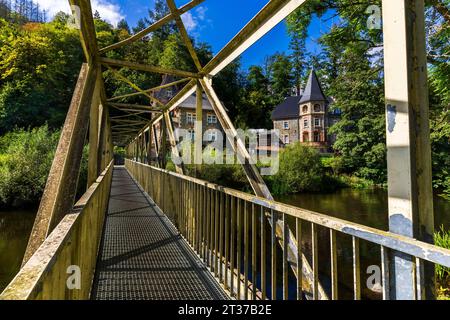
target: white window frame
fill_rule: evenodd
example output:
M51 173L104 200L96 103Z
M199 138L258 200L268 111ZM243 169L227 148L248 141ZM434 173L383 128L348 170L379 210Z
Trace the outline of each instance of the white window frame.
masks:
M209 130L207 136L208 141L211 142L215 142L217 139L217 131L215 130Z
M290 142L290 140L289 135L285 134L287 135L284 135L284 140L283 138L284 144L289 144Z
M216 124L217 122L217 116L213 114L208 114L207 117L207 123L210 124Z
M283 129L287 130L290 129L289 122L290 121L284 121L283 124Z
M315 118L314 119L314 127L321 127L322 119L317 117ZM315 123L318 122L317 124Z
M194 124L196 120L196 114L194 113L187 113L186 118L188 120L186 120L188 124Z
M303 123L304 128L308 128L309 127L309 123L308 119L305 119L304 118Z

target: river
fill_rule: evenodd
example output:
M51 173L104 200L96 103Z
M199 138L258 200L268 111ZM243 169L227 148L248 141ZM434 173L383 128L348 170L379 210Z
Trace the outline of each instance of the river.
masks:
M366 190L342 189L337 192L328 194L300 194L283 197L276 200L300 207L377 228L386 230L388 225L387 210L387 196L385 190ZM9 283L19 269L33 223L35 215L35 210L22 211L0 211L0 292ZM436 227L443 225L450 230L450 202L435 196L435 221ZM361 247L362 271L364 266L379 262L373 261L372 256L377 256L380 249L363 243ZM351 251L340 249L339 253L340 265L345 266L351 262ZM326 233L320 238L326 241L321 241L319 253L322 257L327 256L329 252L327 246ZM325 278L329 267L325 258L322 264L321 273ZM349 239L341 238L340 248L346 247ZM304 239L303 244L307 250L310 244L308 239ZM349 268L342 268L341 273L346 269L351 270L350 265ZM308 237L307 230L304 237ZM342 293L346 292L344 287Z
M0 211L0 293L19 270L33 224L36 210L17 210L15 211Z

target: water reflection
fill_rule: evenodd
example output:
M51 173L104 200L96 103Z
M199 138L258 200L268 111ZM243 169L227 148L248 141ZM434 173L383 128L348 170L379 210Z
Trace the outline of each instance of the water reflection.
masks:
M388 230L388 201L387 192L381 189L367 190L344 189L335 193L329 194L298 194L277 198L278 201L306 209L364 225L384 230ZM339 298L352 299L351 285L353 280L352 267L352 246L351 237L337 233L339 293ZM360 247L361 271L361 282L363 296L374 299L381 299L381 291L373 292L366 287L366 281L369 276L366 272L368 265L381 265L380 247L361 240ZM329 288L330 260L329 229L318 227L318 234L320 281L327 290ZM436 228L443 224L445 228L450 229L450 202L436 196L434 199L435 221ZM302 228L302 248L311 263L311 229L310 224L305 223ZM294 221L290 221L291 229L295 225Z
M14 211L0 212L0 293L5 287L11 281L19 269L22 261L23 256L35 217L35 210L31 211Z

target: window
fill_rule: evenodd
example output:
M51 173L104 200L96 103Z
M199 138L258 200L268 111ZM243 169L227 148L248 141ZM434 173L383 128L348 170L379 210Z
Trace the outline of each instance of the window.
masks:
M283 128L287 130L288 128L289 130L289 122L288 121L284 121L283 124Z
M194 113L187 113L187 122L188 124L192 124L195 123L196 119L196 114Z
M285 144L289 144L289 135L284 135L284 142Z
M314 118L314 126L316 127L320 127L321 125L321 119L319 118Z
M209 124L213 124L217 123L217 119L216 115L212 115L208 114L207 119L207 123Z
M167 89L166 92L166 97L169 98L169 99L173 97L173 90L171 89Z
M304 128L308 128L309 124L307 119L304 119Z
M207 135L208 141L212 141L213 142L217 140L217 134L216 130L208 130L208 134Z
M318 132L314 132L314 142L320 142L320 133Z
M308 111L308 106L306 105L304 105L302 109L303 114L304 113L307 113Z
M315 104L314 107L314 112L321 112L321 106L319 104Z
M303 142L309 142L309 133L308 132L304 132L303 135Z

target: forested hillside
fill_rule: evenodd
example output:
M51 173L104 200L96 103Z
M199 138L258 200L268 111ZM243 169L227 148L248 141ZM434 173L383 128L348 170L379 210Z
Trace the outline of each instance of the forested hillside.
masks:
M335 174L353 175L381 185L386 181L386 162L383 66L383 39L381 30L368 30L366 9L369 4L381 4L380 0L361 1L355 4L350 0L311 0L286 19L291 43L289 52L279 52L265 58L263 63L243 70L238 59L214 78L214 86L235 124L243 128L272 128L271 110L295 89L299 90L303 86L309 70L314 67L324 85L327 94L335 99L334 107L342 110L342 120L330 130L337 135L335 156L327 162ZM0 175L0 179L11 179L14 168L11 162L14 157L5 154L14 140L7 133L20 129L29 130L46 125L49 142L53 132L60 129L64 121L83 58L78 31L67 27L67 14L59 13L49 22L45 23L0 19L0 137ZM448 0L428 0L427 5L427 26L431 120L433 156L434 185L439 192L450 196L450 115L450 14ZM124 59L157 66L194 71L194 66L174 24L170 23L142 40L107 53L109 58ZM158 0L154 9L133 28L124 20L114 27L102 19L97 12L94 17L99 46L103 47L127 38L163 17L168 12L164 2ZM312 55L305 47L313 11L320 17L331 14L340 19L317 39L321 50ZM160 85L161 76L122 68L121 72L142 89ZM116 80L105 71L107 96L113 96L134 92L127 84ZM209 44L193 41L202 65L214 55ZM134 96L125 102L148 104L143 96Z

